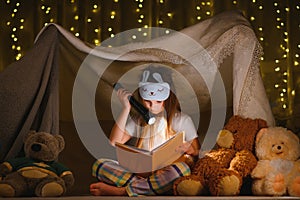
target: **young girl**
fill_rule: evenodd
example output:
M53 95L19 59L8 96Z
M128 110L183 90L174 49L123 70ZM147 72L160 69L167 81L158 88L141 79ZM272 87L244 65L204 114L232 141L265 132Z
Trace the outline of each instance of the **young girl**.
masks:
M196 130L191 118L187 115L181 112L180 106L178 100L175 95L175 89L173 85L171 70L165 67L161 67L149 66L143 73L142 79L139 85L138 95L142 103L156 118L154 125L147 125L139 115L130 115L131 106L128 100L128 96L133 94L123 89L119 89L116 94L122 104L123 108L110 134L110 143L114 146L116 142L121 143L125 143L133 137L138 138L136 144L137 147L150 150L163 143L176 133L181 131L185 131L185 137L186 145L180 148L185 152L185 155L190 155L191 157L198 158L199 151L200 147ZM185 176L190 174L190 167L184 162L175 162L168 166L150 173L139 174L129 172L124 169L115 161L107 159L98 159L93 166L93 175L100 181L90 185L90 191L92 195L110 195L127 196L150 195L161 195L172 194L172 186L174 181L181 176Z

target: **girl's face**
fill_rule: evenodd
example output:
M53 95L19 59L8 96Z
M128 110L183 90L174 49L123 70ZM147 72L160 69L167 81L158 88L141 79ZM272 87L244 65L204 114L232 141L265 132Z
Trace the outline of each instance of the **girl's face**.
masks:
M164 101L147 100L145 100L143 99L142 101L144 105L147 109L149 109L150 112L154 114L158 114L162 112L164 109Z

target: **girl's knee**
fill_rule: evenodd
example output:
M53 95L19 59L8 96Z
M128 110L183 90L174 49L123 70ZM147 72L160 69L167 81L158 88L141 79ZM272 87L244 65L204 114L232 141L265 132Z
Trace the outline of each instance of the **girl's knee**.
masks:
M191 174L191 171L189 165L184 162L178 162L174 163L170 166L175 169L179 176L187 176Z
M99 171L102 166L106 163L116 162L113 160L108 159L104 159L100 158L102 159L98 159L93 163L92 168L92 176L97 177Z

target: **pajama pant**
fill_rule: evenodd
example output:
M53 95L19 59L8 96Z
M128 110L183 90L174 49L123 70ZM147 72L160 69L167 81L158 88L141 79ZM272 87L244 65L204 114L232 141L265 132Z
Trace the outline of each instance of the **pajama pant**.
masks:
M134 173L129 172L120 166L117 161L109 159L99 159L93 164L92 171L92 175L102 182L119 187L125 187L127 192L128 196L151 195L165 195L172 194L173 183L178 177L190 175L190 168L186 163L182 162L178 162L170 165L161 169L154 171L151 175L147 177L143 177L139 176Z

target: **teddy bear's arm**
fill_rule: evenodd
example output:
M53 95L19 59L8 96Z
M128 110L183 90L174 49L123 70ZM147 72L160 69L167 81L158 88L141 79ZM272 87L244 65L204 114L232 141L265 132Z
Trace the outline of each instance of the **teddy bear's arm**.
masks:
M270 168L270 161L266 160L259 160L256 166L251 173L251 177L254 178L264 178L267 173L267 172Z
M62 175L61 173L61 177L65 182L67 188L71 188L74 184L74 180L75 182L73 174L71 171L65 171Z
M0 166L0 176L5 176L12 171L12 167L10 163L8 162L3 162Z
M51 165L56 169L57 173L57 175L61 177L65 182L67 188L71 188L69 187L73 186L74 182L74 178L73 173L68 169L70 168L68 168L61 163L57 162L55 162Z
M30 159L26 157L18 157L20 158L16 158L10 159L4 162L0 165L0 175L2 176L6 175L11 172L14 171L18 170L21 167L30 162Z

